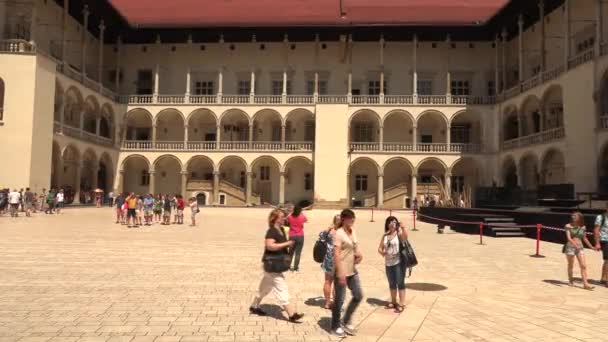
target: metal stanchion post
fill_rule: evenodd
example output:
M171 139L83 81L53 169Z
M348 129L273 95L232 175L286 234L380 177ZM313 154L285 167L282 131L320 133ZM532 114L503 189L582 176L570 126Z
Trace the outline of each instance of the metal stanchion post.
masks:
M483 245L483 230L484 224L482 223L480 223L480 243L478 244Z
M417 210L414 209L413 212L413 231L417 231L418 229L416 227L416 222Z
M536 227L537 234L536 241L536 253L532 255L531 256L531 257L540 258L544 258L544 256L540 255L540 241L542 226L541 224L537 224Z
M371 218L370 222L374 222L374 209L372 206L371 211L372 211Z

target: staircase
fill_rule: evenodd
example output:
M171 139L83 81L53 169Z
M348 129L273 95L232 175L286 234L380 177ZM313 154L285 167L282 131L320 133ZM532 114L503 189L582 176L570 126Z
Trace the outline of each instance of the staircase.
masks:
M234 205L239 206L246 204L245 189L238 186L225 180L220 180L219 185L219 192L227 195L226 204L230 206ZM213 192L213 181L209 180L196 180L192 179L187 184L187 190L191 192L198 191L204 191ZM260 205L261 202L260 195L252 192L251 197L251 203L255 205Z
M504 216L498 216L496 217L490 217L484 218L484 223L490 226L491 235L495 237L525 237L526 235L521 228L518 228L513 218Z

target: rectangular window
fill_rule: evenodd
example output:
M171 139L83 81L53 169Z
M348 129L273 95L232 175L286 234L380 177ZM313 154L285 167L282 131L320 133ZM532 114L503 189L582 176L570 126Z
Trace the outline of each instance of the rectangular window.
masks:
M367 191L368 186L367 179L367 175L356 175L355 180L355 190L358 191Z
M379 95L380 93L380 81L369 81L368 84L368 95ZM387 84L386 79L383 84L383 93L387 95L388 91Z
M487 82L487 95L490 96L495 96L496 94L496 89L494 80L492 80Z
M194 84L194 94L197 95L214 95L214 82L212 81L195 81Z
M370 123L357 123L356 125L355 123L354 138L353 142L372 142L373 140L373 125Z
M453 80L455 81L451 81L451 94L457 96L465 96L470 95L470 88L469 81L465 80Z
M464 191L464 176L452 176L451 179L451 185L452 189L451 189L453 193L463 193Z
M417 82L417 90L419 95L428 96L428 95L432 95L432 80L424 79L419 79Z
M421 135L420 140L421 143L429 143L427 144L433 143L433 136L431 135Z
M261 166L260 169L260 180L265 181L269 181L270 179L270 167L268 166Z
M361 94L361 90L357 88L353 88L355 89L352 89L352 94L353 96L357 96Z
M219 204L222 205L226 205L226 195L224 194L220 194L219 197Z
M318 83L318 94L321 95L327 95L327 88L328 90L327 84L327 80L319 80ZM314 95L314 80L308 80L306 86L307 91L307 95Z
M451 142L453 143L462 144L466 144L471 142L470 137L470 131L471 129L469 125L452 125L450 130L451 138Z
M283 87L283 81L281 80L273 80L271 84L271 87L272 95L282 95ZM289 95L291 94L291 81L287 79L286 90L286 94Z
M144 169L141 173L141 184L142 186L146 186L149 185L150 181L150 176L148 171Z
M153 93L153 75L152 70L145 69L143 70L138 70L137 75L136 91L137 95L149 95Z
M251 92L251 81L249 80L241 80L239 81L238 82L238 95L249 95Z
M240 186L241 188L245 188L246 184L246 175L245 171L241 171L240 174Z
M304 178L304 190L307 191L312 190L312 177L311 173L305 173Z

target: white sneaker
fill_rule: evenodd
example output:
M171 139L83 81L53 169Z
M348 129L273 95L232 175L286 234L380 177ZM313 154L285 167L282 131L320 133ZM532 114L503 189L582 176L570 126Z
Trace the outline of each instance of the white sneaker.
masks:
M342 327L340 327L332 331L332 334L335 336L343 338L346 337L345 331L344 331Z
M354 336L356 335L356 331L355 327L351 324L347 324L349 325L344 325L342 328L343 330L347 335Z

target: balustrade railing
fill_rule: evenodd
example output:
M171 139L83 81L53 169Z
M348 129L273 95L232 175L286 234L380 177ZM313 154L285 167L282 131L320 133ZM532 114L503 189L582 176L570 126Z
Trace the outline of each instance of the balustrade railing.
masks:
M376 95L352 95L351 100L352 104L379 104L380 102L380 97Z
M233 150L244 151L249 149L249 142L247 141L232 141L228 142L220 142L220 150Z
M312 151L313 143L311 142L285 142L285 150L290 151Z
M522 91L526 91L535 87L540 84L540 79L541 79L540 75L535 75L530 78L526 80L522 83L521 89Z
M509 140L503 141L502 146L503 150L513 149L523 147L540 144L547 143L560 140L564 138L565 134L565 130L562 126L558 128L550 129L545 131Z
M447 104L447 96L443 95L418 95L418 103L421 104Z
M505 91L505 98L507 99L512 98L520 94L521 90L521 88L519 84L510 88Z
M600 128L603 129L608 129L608 115L602 115L604 116L600 116L599 121L600 119Z
M542 77L542 82L547 82L555 79L564 72L564 66L562 65L550 70L543 72Z
M384 100L385 104L413 104L413 96L411 95L385 95Z
M161 141L157 140L154 145L154 149L159 150L185 150L184 141Z
M122 149L129 150L149 150L153 149L153 145L152 141L146 140L125 140L122 145Z
M451 143L449 147L449 151L451 152L466 153L480 153L481 151L481 145L479 144L463 143Z
M447 152L448 150L448 145L445 143L418 143L416 147L418 152Z
M249 104L250 102L250 96L248 95L222 95L222 103L229 104Z
M319 95L318 98L318 103L339 104L343 104L347 103L348 99L349 98L345 95Z
M259 104L278 104L282 103L282 96L280 95L255 95L254 98L254 103Z
M216 104L217 102L217 97L213 95L191 95L189 99L191 104Z
M287 95L287 96L286 100L288 104L314 104L314 96L312 95Z
M380 144L375 142L353 142L349 145L353 151L363 152L378 151L380 150Z
M213 141L201 141L203 142L188 141L187 144L187 150L194 150L201 151L216 150L217 146L217 142Z
M0 40L0 52L6 53L23 54L32 54L36 52L35 46L28 42L24 40L20 39L9 39L7 40Z
M158 95L157 102L163 104L181 104L185 103L185 95Z
M252 144L252 150L261 151L272 151L281 150L282 148L282 143L280 142L265 142L253 141Z
M571 69L575 68L580 65L592 60L593 60L595 52L594 48L591 48L573 57L568 60L568 68Z
M388 143L383 143L383 151L390 152L412 152L414 151L413 144L411 143L394 143L390 142Z

